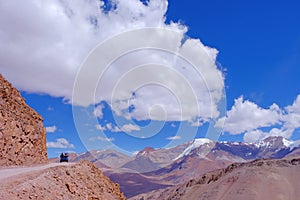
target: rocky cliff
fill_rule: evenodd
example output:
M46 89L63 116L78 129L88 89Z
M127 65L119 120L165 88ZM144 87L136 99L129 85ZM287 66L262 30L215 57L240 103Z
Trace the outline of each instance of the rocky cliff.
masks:
M43 124L43 119L40 115L27 105L25 101L21 96L18 90L17 90L7 81L0 75L0 153L0 166L19 165L28 165L47 162L46 137L46 133Z

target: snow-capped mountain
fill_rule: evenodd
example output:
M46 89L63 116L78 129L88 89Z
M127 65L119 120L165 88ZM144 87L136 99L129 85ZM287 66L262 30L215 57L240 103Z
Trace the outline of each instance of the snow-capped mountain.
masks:
M298 147L300 147L300 140L294 141L290 141L284 138L283 139L283 143L288 149L289 147L291 151L292 150Z
M101 168L101 162L106 165L111 169L105 169L104 173L114 181L120 184L123 191L127 191L125 195L129 197L156 189L164 188L182 181L186 181L193 178L201 175L210 171L226 167L230 164L237 162L246 162L260 158L278 158L300 156L300 141L290 141L281 137L269 137L257 143L227 142L215 142L205 138L199 138L192 141L172 148L164 149L155 149L148 146L131 158L111 150L107 151L93 151L82 154L73 160L89 159ZM143 190L147 187L147 191Z
M206 138L198 138L188 144L186 148L174 159L174 161L182 158L191 154L197 154L199 158L215 159L239 161L256 159L261 158L282 158L296 149L300 147L300 141L290 141L282 137L269 137L257 143L230 142L215 142Z
M191 151L202 146L203 145L205 145L210 146L208 145L214 143L213 141L206 138L200 138L196 139L178 156L173 160L176 160L183 157L188 155Z
M296 149L300 147L300 141L290 141L282 137L269 137L257 143L251 143L221 142L217 142L213 150L213 151L222 150L228 152L232 154L240 157L246 160L256 159L261 158L282 158L284 157Z
M111 168L123 168L130 169L136 172L147 172L154 171L167 166L178 160L184 160L184 158L190 156L195 158L211 160L224 160L233 162L251 160L261 158L282 158L295 151L300 151L300 140L296 141L290 141L282 137L269 137L257 143L229 142L215 142L206 138L197 138L190 142L176 146L172 148L164 149L165 148L157 149L147 147L138 153L133 158L112 150L107 150L97 151L95 150L84 153L77 156L72 160L77 161L85 159L94 162L100 162Z

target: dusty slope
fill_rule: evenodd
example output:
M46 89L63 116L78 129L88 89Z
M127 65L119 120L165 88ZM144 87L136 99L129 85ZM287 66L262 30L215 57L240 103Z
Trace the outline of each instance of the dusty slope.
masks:
M167 189L149 193L131 198L133 200L154 200L158 199L163 200L199 200L203 199L208 200L216 200L220 199L225 200L237 199L250 200L264 200L268 199L277 200L298 200L300 196L300 159L284 159L280 160L258 160L247 163L240 163L229 165L227 168L209 173L197 179L194 179L184 184L173 187Z
M76 164L65 164L61 166L57 166L39 170L35 167L33 172L28 172L28 169L23 173L8 177L0 181L0 195L1 199L45 199L49 200L66 199L94 199L117 200L125 199L124 195L120 192L119 185L112 182L108 177L104 176L102 172L91 163L87 161L83 161ZM51 165L56 165L52 163Z
M127 173L114 173L110 171L104 171L105 175L106 175L113 181L120 184L121 191L123 191L126 197L129 198L137 195L142 193L146 193L150 191L156 190L169 187L169 186L173 186L155 177L144 176L143 174L126 172Z

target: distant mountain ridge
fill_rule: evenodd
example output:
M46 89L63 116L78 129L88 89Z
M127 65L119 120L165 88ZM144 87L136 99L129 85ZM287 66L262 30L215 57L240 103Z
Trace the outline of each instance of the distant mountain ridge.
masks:
M87 159L94 163L103 170L105 174L115 182L119 183L122 191L129 197L178 184L180 182L187 181L194 177L200 176L213 170L221 169L233 163L240 162L248 162L257 159L278 159L300 155L300 141L290 141L282 137L269 137L257 143L227 142L215 142L205 138L198 138L190 142L166 149L156 149L147 147L132 157L121 154L113 150L103 151L92 151L81 154L73 159L76 161L83 159ZM104 164L102 167L99 163Z
M295 200L299 198L300 194L298 181L300 177L300 158L295 158L291 159L262 159L256 160L246 163L234 163L225 168L209 172L201 176L195 177L187 181L165 189L158 190L130 198L130 200L151 200L158 199L165 200L169 199L184 200L197 200L202 199L211 200L226 199L224 200L239 199L247 200L254 199L260 200L269 199L284 199Z
M282 137L269 137L257 143L229 142L215 142L206 138L198 138L192 141L167 149L162 148L160 149L155 149L151 147L147 147L139 152L133 157L131 157L111 149L105 150L93 150L75 156L72 161L88 160L92 162L100 162L107 166L107 167L115 169L120 168L132 170L135 172L143 173L157 170L167 166L178 160L182 159L187 156L195 154L200 158L205 159L203 158L214 160L214 159L225 160L251 160L261 158L282 158L295 151L299 151L300 147L300 141L290 141Z
M114 150L109 149L107 150L94 150L84 153L80 154L72 160L75 162L83 160L88 160L92 162L97 166L101 168L101 165L105 165L107 167L105 168L110 168L115 169L119 168L126 163L132 160L132 158L122 153L118 152Z

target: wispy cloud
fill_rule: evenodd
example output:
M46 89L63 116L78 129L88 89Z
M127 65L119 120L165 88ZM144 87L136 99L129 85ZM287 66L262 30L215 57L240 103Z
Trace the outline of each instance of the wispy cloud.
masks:
M120 128L122 131L129 133L128 132L136 131L140 131L141 130L139 126L131 124L126 124L124 125Z
M191 125L193 127L199 127L203 125L203 122L199 121L194 121L196 122L192 122Z
M105 131L118 132L124 132L128 133L134 131L139 131L141 130L139 126L132 124L126 124L120 127L117 126L112 124L113 123L108 123L103 126L98 124L95 126L97 130Z
M48 106L47 110L50 111L54 111L54 108L50 106Z
M96 126L95 124L95 128L98 130L103 131L107 130L106 126L102 126L99 124L97 124Z
M104 117L103 116L103 112L102 111L104 107L101 103L100 105L97 105L96 108L95 108L93 113L95 117L100 118Z
M110 138L99 136L95 137L92 137L88 139L91 141L98 141L107 142L111 142L115 140L114 138Z
M96 128L97 130L106 131L116 132L120 132L122 131L119 127L112 124L112 123L108 123L103 126L98 124L97 123Z
M55 126L51 126L45 127L47 133L54 133L57 129L58 128L54 125Z
M167 140L180 140L181 138L182 137L175 135L177 136L168 137Z
M172 123L171 126L172 128L176 128L176 124Z
M50 148L58 148L65 149L70 148L74 148L76 147L67 140L68 139L63 138L59 138L54 142L47 142L47 147Z

